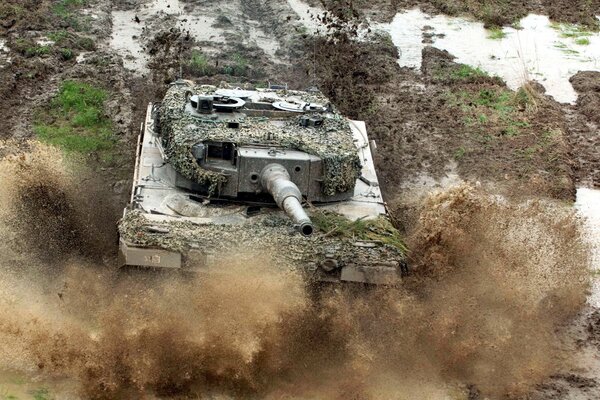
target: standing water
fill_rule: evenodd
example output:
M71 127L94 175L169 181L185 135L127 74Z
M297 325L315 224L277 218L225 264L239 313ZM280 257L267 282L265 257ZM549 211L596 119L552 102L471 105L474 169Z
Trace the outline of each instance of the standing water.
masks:
M590 243L592 254L591 260L593 277L592 286L593 284L592 292L588 300L591 305L595 307L600 307L600 215L600 190L584 188L577 189L577 196L575 206L582 217L584 217L584 230Z
M297 15L298 15L300 23L309 31L313 33L316 32L321 25L319 21L317 20L317 16L325 12L323 9L311 6L307 4L300 0L287 0L288 4Z
M600 33L587 31L581 26L551 23L547 17L533 14L522 19L515 28L505 27L500 30L487 31L482 23L460 18L441 15L431 16L415 9L397 14L391 23L378 26L390 34L394 43L400 51L399 65L407 67L420 68L421 62L421 52L424 46L422 33L427 32L433 35L433 47L448 51L457 58L457 62L479 67L490 74L500 76L510 88L516 89L529 80L536 80L546 88L548 94L563 103L572 103L578 98L568 79L579 71L590 70L600 70Z
M217 17L206 15L197 15L187 14L179 0L155 0L137 9L112 12L113 30L110 46L124 56L124 67L140 74L148 74L147 63L149 59L144 49L140 39L145 29L151 29L147 23L160 14L174 19L178 27L185 31L189 31L190 35L197 41L209 41L219 43L223 41L222 30L213 26Z

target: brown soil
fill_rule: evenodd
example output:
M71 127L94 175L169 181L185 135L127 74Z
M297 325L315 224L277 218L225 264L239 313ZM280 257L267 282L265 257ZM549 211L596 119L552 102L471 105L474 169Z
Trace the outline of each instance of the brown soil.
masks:
M17 139L22 143L34 137L33 129L38 113L45 108L65 80L77 80L93 84L107 90L110 96L105 105L105 113L111 117L118 144L112 161L108 163L99 160L96 154L85 155L86 166L80 169L75 177L72 190L68 192L49 175L47 181L31 186L21 186L24 209L16 214L15 226L29 231L29 242L21 244L36 251L41 258L58 261L73 255L88 256L100 262L115 255L116 231L114 227L128 198L129 167L133 159L130 149L136 137L131 134L139 129L139 120L133 120L132 98L140 98L132 95L130 79L123 69L121 59L98 48L96 44L110 34L110 26L106 24L111 4L107 1L96 2L94 11L98 18L92 22L61 17L53 11L57 2L46 0L40 2L8 0L2 3L3 9L16 10L9 24L0 23L0 35L7 40L11 62L0 69L0 139ZM68 38L55 46L46 54L34 55L28 53L27 48L36 47L36 40L58 31L67 32ZM67 60L60 55L63 47L73 51L72 57ZM18 172L26 183L30 172L27 168ZM85 51L85 62L79 63L74 59ZM39 220L47 222L44 230L39 227ZM91 25L81 28L82 21Z
M587 122L575 108L570 115L530 84L517 97L496 79L475 74L464 77L451 55L429 47L424 50L422 74L397 66L397 50L384 36L358 43L338 34L334 39L304 43L281 18L274 2L250 0L241 2L244 16L262 22L264 30L279 36L288 65L274 64L260 48L238 45L235 34L221 52L210 59L212 72L204 75L185 66L185 78L257 84L267 77L302 89L318 76L321 88L348 117L366 120L370 135L379 144L376 160L383 188L396 220L409 235L415 272L403 288L371 292L335 291L322 296L320 307L308 307L298 277L275 273L268 261L224 260L235 274L206 281L141 278L135 275L117 278L100 274L98 264L116 250L113 226L127 200L132 158L124 157L106 168L89 156L90 168L65 178L50 168L63 163L50 153L6 164L0 195L7 194L16 203L0 208L12 217L2 218L2 267L26 269L40 259L67 266L69 257L93 259L90 269L77 260L75 268L55 277L27 278L25 288L0 317L0 334L5 344L0 351L24 351L16 357L42 374L75 376L82 384L86 398L139 398L151 391L165 396L200 397L213 390L244 398L250 395L367 399L392 397L400 391L412 398L434 397L449 384L468 386L471 398L524 394L535 384L566 368L572 360L559 341L582 301L586 261L572 216L554 213L552 203L499 204L484 192L466 186L429 199L425 206L406 201L423 181L454 175L511 198L532 195L536 198L572 199L574 179L598 170L570 160L572 154L591 154L584 159L598 160L591 133L592 103L597 93L596 76L581 74L573 83L583 95L577 108L591 119ZM67 21L48 19L51 2L6 0L0 7L21 5L26 13L0 13L1 35L9 40L13 62L0 70L0 132L3 137L32 138L33 109L42 109L64 79L78 79L104 87L112 93L105 112L112 117L126 155L132 148L148 102L158 99L193 49L203 49L204 43L195 43L169 21L155 20L158 31L146 31L143 41L151 58L151 77L141 78L125 73L120 58L98 45L82 64L61 59L58 53L30 57L16 50L17 38L38 38L58 26L75 33ZM532 10L552 10L556 18L567 21L580 15L579 2L521 4L454 2L419 2L429 12L469 13L492 24L508 23ZM595 381L566 371L526 398L560 398L570 385L594 392ZM138 2L127 0L115 2L98 1L93 10L102 17L84 35L103 40L110 32L106 13L113 5L123 10L138 7ZM388 18L398 9L419 4L413 1L383 1L360 2L361 9ZM237 75L219 73L235 52L248 60L247 68ZM35 152L21 141L13 148L0 148L0 156ZM597 342L597 312L589 321L589 342ZM12 289L3 274L0 278L2 294ZM597 2L585 2L597 12ZM344 16L349 22L360 12Z
M584 71L576 74L570 80L579 96L575 107L564 106L565 115L569 121L568 126L568 139L573 149L572 155L575 165L576 180L582 184L594 187L600 187L600 137L599 133L600 119L598 111L600 107L600 72Z
M391 202L407 188L412 187L424 175L439 179L444 177L455 163L458 174L463 179L493 185L503 193L514 196L535 195L570 200L574 195L571 166L568 154L569 148L564 138L565 120L559 105L530 86L523 89L521 99L517 96L503 105L495 101L503 96L514 96L503 83L494 78L482 76L456 77L456 71L462 67L454 62L451 55L429 47L423 50L423 75L397 66L395 49L390 43L371 41L368 45L360 43L321 43L318 51L321 86L325 92L343 112L354 118L365 120L371 136L378 144L376 162L387 198ZM506 106L510 111L507 115L497 113L496 108Z
M571 77L570 81L575 89L579 94L577 105L580 112L584 115L592 122L599 126L600 122L600 116L598 112L600 108L600 72L592 71L582 71Z
M554 21L570 23L579 23L595 28L600 28L599 24L595 16L600 14L600 0L575 0L571 1L551 0L538 0L534 1L518 0L497 0L475 1L445 0L376 0L374 1L356 1L352 2L346 1L345 4L351 4L369 17L381 20L388 21L398 12L410 8L419 7L424 11L434 14L459 15L471 16L483 22L486 27L500 26L513 24L523 17L532 12L549 16ZM330 5L331 1L327 0L322 0L323 4Z
M508 197L573 199L575 179L584 174L571 157L585 148L570 139L582 118L577 112L572 116L533 83L527 85L507 103L511 111L498 114L492 111L504 107L497 98L511 93L501 81L478 74L461 74L464 68L453 61L452 55L433 48L424 48L421 74L397 66L393 45L373 38L368 44L341 40L320 42L318 50L318 76L322 77L321 86L340 109L352 117L365 120L371 137L377 141L376 163L386 198L399 226L409 233L423 222L421 194L432 189L428 179L420 179L423 175L440 180L457 174L458 178L478 183ZM424 231L416 234L422 239L410 244L413 252L413 267L423 266L425 271L434 266L473 264L486 267L491 264L484 259L465 261L464 257L486 257L490 255L488 247L480 256L475 249L487 240L483 238L501 226L499 236L491 242L501 243L511 239L507 229L513 224L498 221L486 214L479 230L475 221L464 215L454 217L444 214L454 207L455 197L439 209L443 215L431 215L441 226L439 231ZM504 395L512 399L552 399L574 394L574 398L591 399L600 394L595 380L577 372L571 372L564 359L550 369L567 371L544 379L542 375L533 379L544 384L524 395L504 390ZM582 303L570 303L578 289L571 293L565 292L555 294L554 300L561 299L575 307L570 310L575 314ZM479 393L480 383L466 379L471 385L469 399L485 398ZM475 289L466 279L456 289L472 293ZM474 236L460 245L454 241L467 232ZM437 268L429 277L439 283L444 280ZM520 254L527 259L529 251L516 251L512 249L503 254ZM579 336L565 333L566 342L575 343ZM460 204L476 214L477 205ZM553 353L551 342L557 337L546 342L545 351ZM452 242L453 251L443 244L446 239ZM493 378L498 382L499 372L507 369L499 368ZM487 281L479 271L472 275ZM535 326L542 327L547 321L537 321ZM425 253L421 253L418 243L424 244ZM485 292L490 296L499 288L495 288ZM457 310L464 310L465 303L461 302ZM502 280L492 278L488 280L497 284ZM428 283L419 282L422 291ZM518 131L511 130L511 125L518 125ZM512 261L500 262L505 266L511 265ZM513 384L521 381L513 376ZM451 302L452 294L444 299ZM434 250L439 243L441 251ZM523 265L521 260L513 265Z

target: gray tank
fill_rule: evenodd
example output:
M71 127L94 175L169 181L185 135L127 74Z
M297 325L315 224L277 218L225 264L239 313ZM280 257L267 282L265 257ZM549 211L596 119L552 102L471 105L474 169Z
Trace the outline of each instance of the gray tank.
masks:
M349 120L340 115L317 90L291 91L282 86L263 89L245 89L194 84L187 81L178 81L171 85L161 103L150 104L138 142L131 200L119 225L120 236L119 257L121 265L185 269L206 271L218 266L221 257L237 248L270 253L278 264L299 269L312 279L327 281L349 281L380 284L394 284L400 278L404 268L404 248L400 236L390 223L381 194L372 158L372 147L363 122Z

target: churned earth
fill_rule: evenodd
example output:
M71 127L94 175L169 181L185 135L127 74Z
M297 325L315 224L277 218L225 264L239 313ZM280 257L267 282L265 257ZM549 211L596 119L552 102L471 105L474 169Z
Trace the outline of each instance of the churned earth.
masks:
M595 1L541 2L361 1L357 2L240 0L226 3L170 0L5 0L0 6L0 267L0 399L214 398L433 399L600 399L600 320L598 282L600 151L597 108L600 92L599 64L588 46L596 43L599 6ZM323 290L317 302L299 277L274 264L269 254L256 254L245 248L222 262L232 273L204 279L142 271L115 272L116 222L128 200L136 137L148 102L161 99L169 82L179 77L217 84L267 86L269 81L303 89L316 84L346 116L366 121L370 137L378 143L375 159L390 212L410 248L413 273L401 288L369 290L351 288ZM508 52L493 52L498 59L473 62L443 40L452 25L479 35L519 37L519 20L530 12L548 16L553 22L537 27L523 19L521 34L555 24L557 55L574 67L560 74L561 84L551 87L553 76L525 75L521 82L494 76ZM411 51L418 55L418 63L402 63ZM413 17L394 28L405 11ZM472 28L479 20L492 29ZM460 15L460 20L434 14Z

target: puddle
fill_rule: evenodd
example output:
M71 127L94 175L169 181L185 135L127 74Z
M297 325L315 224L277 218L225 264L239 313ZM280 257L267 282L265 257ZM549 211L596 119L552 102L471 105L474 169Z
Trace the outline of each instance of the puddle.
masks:
M577 191L575 206L581 216L585 217L584 226L593 251L592 259L593 281L593 288L588 300L591 305L595 307L600 307L600 190L584 188L579 188Z
M110 45L113 49L117 50L122 57L125 68L137 71L141 74L145 74L149 71L146 66L148 59L143 50L141 43L138 38L142 34L143 28L142 24L134 23L135 12L131 11L112 11L113 30Z
M212 5L199 4L186 11L184 4L178 0L155 0L134 10L112 11L113 29L110 45L123 56L125 67L140 74L145 74L149 73L147 65L149 58L145 53L141 40L141 36L152 36L151 30L168 28L170 23L187 32L198 42L210 43L210 46L203 46L205 51L210 51L207 47L218 48L220 44L225 43L225 37L228 32L225 28L218 27L220 18L226 17L233 22L231 30L240 30L246 37L247 41L262 49L272 60L278 63L284 63L277 54L280 49L280 45L276 37L266 34L259 25L259 21L245 21L238 4L224 4L215 9ZM161 20L165 21L161 26Z
M5 66L5 64L9 64L11 62L11 58L9 57L8 56L9 49L7 47L6 42L4 39L0 39L0 68Z
M91 52L81 52L76 58L76 62L79 64L86 62L87 56L91 54Z
M112 11L113 32L110 43L111 47L119 52L123 57L124 67L140 74L145 74L149 72L147 65L149 58L145 53L140 38L146 29L151 29L151 24L157 17L161 15L174 17L177 27L185 31L189 31L190 35L197 41L209 41L217 43L224 40L221 30L212 26L216 22L216 17L200 15L187 14L179 0L156 0L136 10L118 11ZM136 23L136 17L141 21Z
M55 44L55 42L47 38L43 37L38 39L37 38L36 43L40 46L51 46Z
M218 17L203 15L195 15L192 13L187 13L179 0L154 0L142 9L138 15L143 24L145 19L153 17L162 12L163 13L177 17L179 28L185 31L189 31L191 36L198 41L205 41L209 40L215 42L222 42L224 39L222 35L222 30L213 26Z
M433 46L448 51L456 57L458 62L478 67L493 75L501 77L511 89L516 89L529 79L533 79L542 84L550 95L560 102L567 103L574 103L577 96L568 79L580 70L600 70L600 33L588 32L577 26L551 23L546 16L532 14L521 20L518 29L506 27L501 31L491 32L485 29L482 23L460 18L441 15L431 16L416 9L397 14L390 24L380 24L375 27L389 32L394 43L400 50L399 65L420 69L421 61L421 51L426 44L422 43L423 39L424 27L431 27L426 31L432 34ZM489 38L494 33L499 39Z
M321 25L321 23L315 18L319 15L325 11L320 8L310 6L301 0L287 0L287 3L298 16L299 18L299 22L310 32L316 32Z

